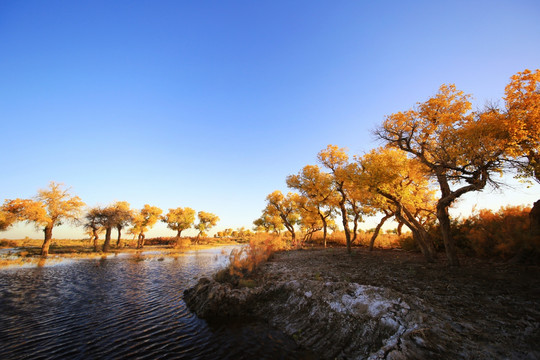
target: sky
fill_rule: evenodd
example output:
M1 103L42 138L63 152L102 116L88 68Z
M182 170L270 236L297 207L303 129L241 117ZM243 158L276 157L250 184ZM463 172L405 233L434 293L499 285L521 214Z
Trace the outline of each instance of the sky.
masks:
M441 84L455 83L458 88L472 95L475 108L501 99L510 76L522 70L540 68L540 2L534 1L165 1L0 1L0 199L31 198L51 181L62 182L89 206L106 205L117 200L128 201L134 209L148 204L164 208L188 207L217 214L221 220L216 229L250 227L265 205L265 196L275 190L287 191L285 178L308 164L315 164L317 153L331 143L348 149L350 154L362 154L380 145L371 133L387 115L408 109L435 94ZM466 195L453 211L457 215L470 213L472 207L496 209L505 204L531 204L540 197L540 186L526 187L508 177L509 187ZM4 238L42 237L32 226L18 225L0 235ZM63 225L54 231L55 238L84 237L82 229ZM174 232L159 224L146 236L174 236Z

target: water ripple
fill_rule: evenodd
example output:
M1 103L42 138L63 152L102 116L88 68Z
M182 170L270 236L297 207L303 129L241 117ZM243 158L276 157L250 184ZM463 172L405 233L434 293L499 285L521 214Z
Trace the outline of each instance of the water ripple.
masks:
M196 283L196 278L209 275L225 265L227 257L222 255L220 248L192 253L188 256L162 261L140 257L117 257L102 259L82 260L49 267L0 270L0 357L7 359L178 359L293 359L313 356L299 350L291 339L261 324L223 325L211 328L188 310L182 299L182 294L185 289Z

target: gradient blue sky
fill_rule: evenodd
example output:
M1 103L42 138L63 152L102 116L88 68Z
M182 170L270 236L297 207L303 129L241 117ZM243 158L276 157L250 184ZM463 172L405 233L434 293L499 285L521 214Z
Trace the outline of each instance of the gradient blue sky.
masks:
M221 218L218 228L250 226L264 206L266 195L277 188L286 192L285 177L316 161L316 153L331 143L348 148L351 154L360 154L378 146L370 132L390 113L407 109L434 94L442 83L455 83L458 88L474 95L476 106L501 98L510 76L520 70L540 68L540 5L539 1L120 1L4 1L0 2L0 95L1 153L0 199L32 196L52 180L65 183L91 207L122 199L139 208L148 203L165 209L182 206L212 212ZM467 214L472 206L497 208L504 203L531 204L540 194L538 184L528 189L518 184L515 188L469 195L454 212ZM42 237L30 227L17 226L0 237ZM63 226L55 231L54 237L82 237L82 230ZM148 236L174 235L160 223Z

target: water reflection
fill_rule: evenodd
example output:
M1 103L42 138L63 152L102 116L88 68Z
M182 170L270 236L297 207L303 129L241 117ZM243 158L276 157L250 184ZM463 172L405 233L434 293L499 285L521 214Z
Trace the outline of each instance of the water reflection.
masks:
M11 359L84 359L93 358L106 359L131 358L146 359L166 358L205 359L300 358L304 356L289 338L260 324L222 325L211 328L187 309L182 299L184 289L194 284L199 277L209 275L226 264L227 256L222 255L220 249L209 249L174 258L146 257L142 254L138 256L79 260L62 265L0 270L0 350L2 358Z

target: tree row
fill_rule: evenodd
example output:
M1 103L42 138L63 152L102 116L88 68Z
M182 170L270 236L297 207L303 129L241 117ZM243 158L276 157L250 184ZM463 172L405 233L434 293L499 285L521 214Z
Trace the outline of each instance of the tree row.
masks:
M261 217L254 222L256 227L276 232L286 229L290 234L294 245L298 243L296 233L298 226L306 235L322 230L325 246L328 227L340 216L348 251L356 239L359 224L365 216L383 214L371 240L370 248L384 222L394 217L400 226L408 227L427 261L434 262L437 256L433 240L426 229L435 222L439 226L449 264L459 265L455 243L452 237L449 209L458 198L469 192L482 191L487 185L498 186L500 175L508 171L524 180L540 180L540 70L532 71L526 70L512 76L506 88L502 106L489 105L482 109L473 111L469 96L452 85L442 85L436 95L408 110L389 115L374 131L374 136L385 145L360 156L349 157L345 149L331 145L317 154L319 165L307 165L297 174L288 176L286 182L289 188L296 190L285 195L277 190L267 196L267 203ZM531 217L531 231L538 231L540 219Z
M105 238L102 250L108 252L111 246L112 229L116 229L118 236L116 246L118 248L123 246L121 240L122 230L127 228L129 233L137 237L137 248L143 248L145 239L145 233L159 221L166 223L168 228L177 232L176 238L179 245L181 232L192 227L198 231L197 237L206 236L208 231L218 223L219 217L211 213L200 211L196 214L199 222L195 224L195 210L188 207L171 209L163 216L162 209L146 204L139 210L130 208L130 204L122 200L105 207L98 206L90 208L83 214L85 204L78 196L74 196L69 193L69 189L65 189L62 184L51 182L49 188L39 190L37 196L33 199L6 199L0 210L0 230L6 230L14 223L24 221L33 224L44 232L44 240L40 254L47 257L52 239L53 228L67 222L77 225L82 225L87 231L93 242L95 251L98 251L98 241L100 232L105 231Z

